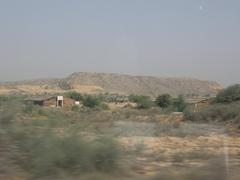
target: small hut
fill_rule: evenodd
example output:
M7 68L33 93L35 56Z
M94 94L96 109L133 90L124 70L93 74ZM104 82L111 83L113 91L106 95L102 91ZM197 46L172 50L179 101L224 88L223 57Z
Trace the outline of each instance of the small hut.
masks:
M59 96L39 96L37 97L33 97L25 99L26 102L29 102L35 105L43 106L48 107L57 107L72 106L76 104L75 100L72 99L67 97Z
M186 99L186 102L188 105L189 106L195 111L198 111L210 105L212 100L211 98L204 98L200 99Z

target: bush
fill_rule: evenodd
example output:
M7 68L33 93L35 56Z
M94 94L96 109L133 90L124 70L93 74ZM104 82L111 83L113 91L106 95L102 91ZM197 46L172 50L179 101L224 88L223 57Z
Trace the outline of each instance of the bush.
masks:
M87 95L83 97L83 105L90 108L93 108L100 105L101 103L101 102L100 98L90 95Z
M112 171L117 168L117 162L119 159L120 153L118 145L111 137L100 137L94 140L90 141L83 140L81 136L75 132L73 133L62 132L61 134L58 134L49 129L44 130L40 129L34 129L30 127L19 126L9 131L10 136L17 146L18 152L13 153L13 158L16 159L17 164L32 175L32 179L35 179L43 177L56 177L62 174L77 175L84 172L101 171Z
M71 92L69 92L65 95L68 97L73 99L77 101L81 101L83 98L81 94L77 92L73 91Z
M5 126L11 124L11 123L14 118L14 114L13 113L8 111L3 111L5 112L0 112L0 126Z
M184 120L193 121L194 121L194 117L195 119L194 114L195 114L192 110L188 110L190 109L188 108L184 110Z
M182 95L179 95L178 98L174 99L173 101L173 105L176 109L178 112L184 112L185 108L186 110L187 105L185 101L185 100Z
M108 171L112 169L117 167L117 160L120 154L119 148L115 141L109 137L103 137L96 139L93 143L92 150L93 148L93 156L92 156L95 168L98 170L102 171Z
M129 98L130 101L137 103L138 108L142 109L146 109L150 107L151 105L151 100L149 96L135 95L130 95Z
M35 105L32 103L29 103L25 104L25 105L23 109L23 112L26 113L32 113L34 111Z
M0 96L0 105L1 105L8 100L8 97L4 96Z
M33 114L43 116L47 115L47 114L43 108L44 107L42 107L38 105L34 105L33 103L26 103L24 107L23 105L22 112L29 114Z
M234 101L239 101L240 99L240 84L236 84L238 85L234 85L227 88L219 92L216 98L216 102L221 103L230 103Z
M240 110L240 103L236 102L237 103L225 104L215 104L208 107L199 112L194 112L196 113L189 111L185 111L185 116L186 120L189 120L198 122L202 122L202 121L206 122L213 121L217 121L224 122L233 120L235 121L240 115L239 108Z
M161 94L163 95L159 95L156 99L156 104L163 109L166 108L172 104L172 99L171 95L167 94Z
M77 105L75 105L71 107L71 110L77 112L75 111L79 111L80 107Z
M110 109L108 105L109 104L103 103L102 103L98 106L103 110L109 110Z
M19 162L23 168L36 176L44 176L48 175L49 176L56 175L59 170L64 171L70 173L75 173L82 170L90 168L89 159L89 152L87 144L79 137L70 135L71 136L66 136L60 137L52 133L48 132L38 134L32 133L24 137L21 141L21 148L20 146L22 152L27 152L25 159Z

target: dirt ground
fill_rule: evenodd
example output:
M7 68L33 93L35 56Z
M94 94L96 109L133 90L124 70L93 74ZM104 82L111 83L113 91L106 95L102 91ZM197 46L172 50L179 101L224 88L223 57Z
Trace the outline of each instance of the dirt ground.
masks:
M239 180L240 178L240 145L240 137L238 133L229 133L225 127L221 125L213 124L196 123L185 121L174 120L174 118L168 118L166 115L159 117L159 112L154 110L142 111L128 109L117 111L97 111L81 113L77 112L63 112L67 117L71 117L71 123L75 126L80 125L85 127L80 133L86 138L93 138L100 135L110 135L118 141L123 151L119 164L119 169L115 173L87 174L80 177L66 177L62 179L79 180L111 180L121 180L175 180ZM40 126L46 119L45 115L37 116L35 120L32 113L31 116L25 116L21 117L24 122L32 122L37 121ZM4 179L15 180L24 180L24 173L21 179L20 173L13 172L12 174L18 174L18 176L10 177L11 173L6 177L2 176L0 171L0 180ZM60 121L55 121L61 124L55 126L58 132L64 131L66 127L62 126ZM2 146L0 153L7 153Z
M150 179L160 173L164 173L171 170L175 173L183 173L194 170L199 171L204 168L213 169L209 172L219 174L220 170L224 175L224 179L239 179L240 177L237 172L240 170L240 138L238 134L229 136L221 126L205 124L194 124L187 122L181 122L169 129L168 123L173 123L171 122L165 123L133 122L128 122L120 121L115 124L115 129L118 133L118 140L129 153L126 159L126 163L128 163L132 171L137 175Z

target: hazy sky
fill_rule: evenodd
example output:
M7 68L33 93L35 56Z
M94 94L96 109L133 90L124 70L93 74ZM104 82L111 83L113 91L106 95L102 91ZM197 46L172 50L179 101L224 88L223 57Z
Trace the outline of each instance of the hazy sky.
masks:
M234 0L37 0L0 0L0 81L8 81L46 77L63 77L77 71L104 72L110 72L140 75L149 75L175 77L192 77L202 79L216 80L224 85L240 83L240 0Z

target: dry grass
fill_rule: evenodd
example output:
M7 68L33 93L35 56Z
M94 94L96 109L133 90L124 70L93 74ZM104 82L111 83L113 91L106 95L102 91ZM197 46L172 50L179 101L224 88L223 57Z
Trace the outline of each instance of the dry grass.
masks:
M26 144L23 148L27 156L31 155L27 162L32 162L36 157L40 157L50 164L60 157L70 156L72 153L74 158L79 155L74 154L78 148L72 144L78 144L80 143L70 143L75 138L65 140L71 144L65 148L57 148L58 150L50 150L57 146L50 145L48 150L43 148L42 153L36 153L39 146L37 142L55 144L62 141L57 137L64 137L64 134L75 133L83 139L81 142L92 142L98 137L110 136L124 151L117 160L118 168L114 167L111 173L104 171L98 171L94 170L87 174L87 170L81 171L80 175L76 173L70 173L73 166L70 165L70 171L61 170L61 171L56 170L57 176L45 171L40 171L51 176L38 176L39 179L68 179L72 180L83 179L90 180L99 179L110 180L114 179L129 180L140 179L144 180L165 179L181 180L200 179L214 180L218 178L226 178L226 173L225 161L226 143L229 160L229 174L228 179L234 179L239 170L240 164L239 160L240 149L239 144L240 140L239 136L225 136L224 128L218 125L200 124L189 122L178 122L171 119L161 122L158 117L163 113L160 109L139 110L128 108L115 110L89 109L80 109L76 111L72 111L69 109L56 109L36 107L25 107L21 105L21 99L14 100L10 100L0 103L0 137L6 137L7 133L13 133L11 139L20 138L21 144ZM37 171L30 171L23 168L20 172L14 164L7 164L8 171L4 171L10 176L29 177L28 179L34 179L32 175ZM102 145L93 149L88 143L83 147L89 147L88 150L100 152L104 149ZM54 135L52 139L48 134L41 136L37 132L45 132L49 128ZM13 142L8 140L9 144L8 149L11 153L16 150ZM30 130L35 131L37 139L24 134ZM48 157L44 151L52 152L55 156ZM110 155L104 156L97 154L107 160ZM42 161L35 161L39 168ZM114 148L108 148L103 151L105 152ZM220 170L221 172L220 177L216 174ZM15 159L18 154L13 153ZM0 160L3 155L0 151ZM8 113L16 115L11 117ZM96 166L103 167L101 163ZM8 128L12 132L6 132ZM4 144L7 145L5 141L0 146ZM25 127L29 130L24 131ZM31 154L28 150L32 150ZM5 175L4 179L8 179Z

